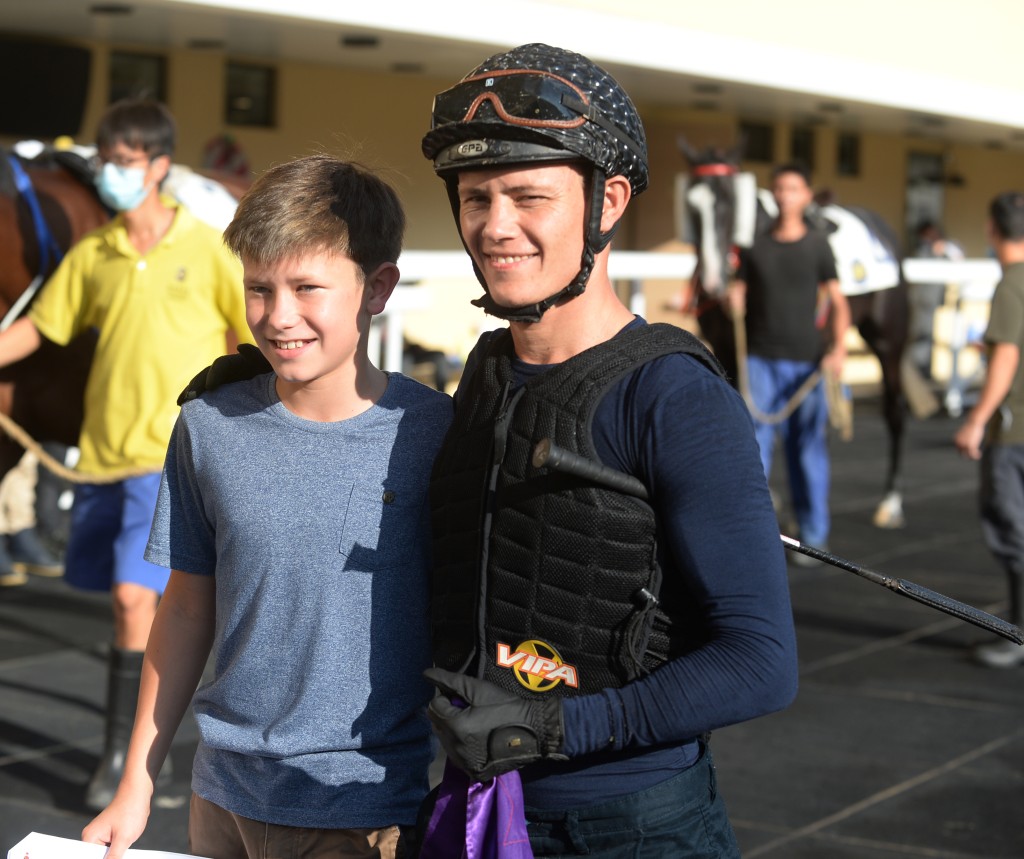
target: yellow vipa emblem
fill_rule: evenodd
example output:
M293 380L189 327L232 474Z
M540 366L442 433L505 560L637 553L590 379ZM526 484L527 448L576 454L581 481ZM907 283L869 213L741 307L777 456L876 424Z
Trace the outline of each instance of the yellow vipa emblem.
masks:
M520 684L534 692L544 692L555 688L560 681L573 688L578 688L578 675L575 667L565 663L555 649L547 643L537 640L529 640L520 644L513 650L506 644L498 642L497 647L497 666L503 668L511 668Z

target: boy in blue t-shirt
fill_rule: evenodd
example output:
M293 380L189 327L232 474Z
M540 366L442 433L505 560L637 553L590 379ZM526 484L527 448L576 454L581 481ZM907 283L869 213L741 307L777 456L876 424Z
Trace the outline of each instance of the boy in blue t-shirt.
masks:
M243 262L247 322L273 372L224 386L184 404L170 443L147 558L173 569L147 648L137 717L122 781L112 802L83 832L84 841L109 845L108 859L119 859L145 829L156 775L190 699L201 735L193 770L188 849L198 855L247 859L262 854L362 856L402 856L404 827L412 826L425 793L433 747L424 710L431 693L421 674L430 662L427 608L429 551L426 493L431 464L452 415L448 396L372 365L367 349L371 318L382 311L397 282L404 216L394 189L367 171L323 154L274 167L260 178L242 200L224 239ZM211 678L195 691L211 654Z

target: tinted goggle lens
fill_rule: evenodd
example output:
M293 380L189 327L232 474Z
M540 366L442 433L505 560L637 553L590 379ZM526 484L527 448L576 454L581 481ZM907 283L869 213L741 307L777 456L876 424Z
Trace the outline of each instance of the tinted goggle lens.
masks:
M534 71L513 71L509 72L494 72L469 78L435 97L433 116L435 127L448 123L472 121L483 104L489 104L494 113L507 121L530 126L578 126L586 120L581 112L586 110L588 101L582 92L564 79Z

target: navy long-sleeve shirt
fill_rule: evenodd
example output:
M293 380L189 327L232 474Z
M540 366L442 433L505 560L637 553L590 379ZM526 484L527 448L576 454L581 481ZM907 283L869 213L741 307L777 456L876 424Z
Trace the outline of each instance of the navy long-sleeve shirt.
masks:
M699 754L698 738L705 733L782 709L794 700L797 684L796 649L784 554L748 411L741 398L726 382L693 357L677 354L653 360L615 384L597 407L592 430L596 451L602 463L641 479L656 513L660 561L665 577L682 577L692 602L694 637L688 652L624 687L564 700L566 763L540 763L522 770L527 805L560 809L633 792L668 778L693 763ZM548 368L516 361L515 369L522 382Z

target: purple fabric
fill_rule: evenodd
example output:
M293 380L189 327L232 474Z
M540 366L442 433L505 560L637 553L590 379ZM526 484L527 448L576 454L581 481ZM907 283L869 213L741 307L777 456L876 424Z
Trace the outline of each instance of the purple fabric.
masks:
M447 761L439 791L421 846L420 859L533 859L526 830L521 782L518 772L509 772L487 782L472 783L466 774Z

